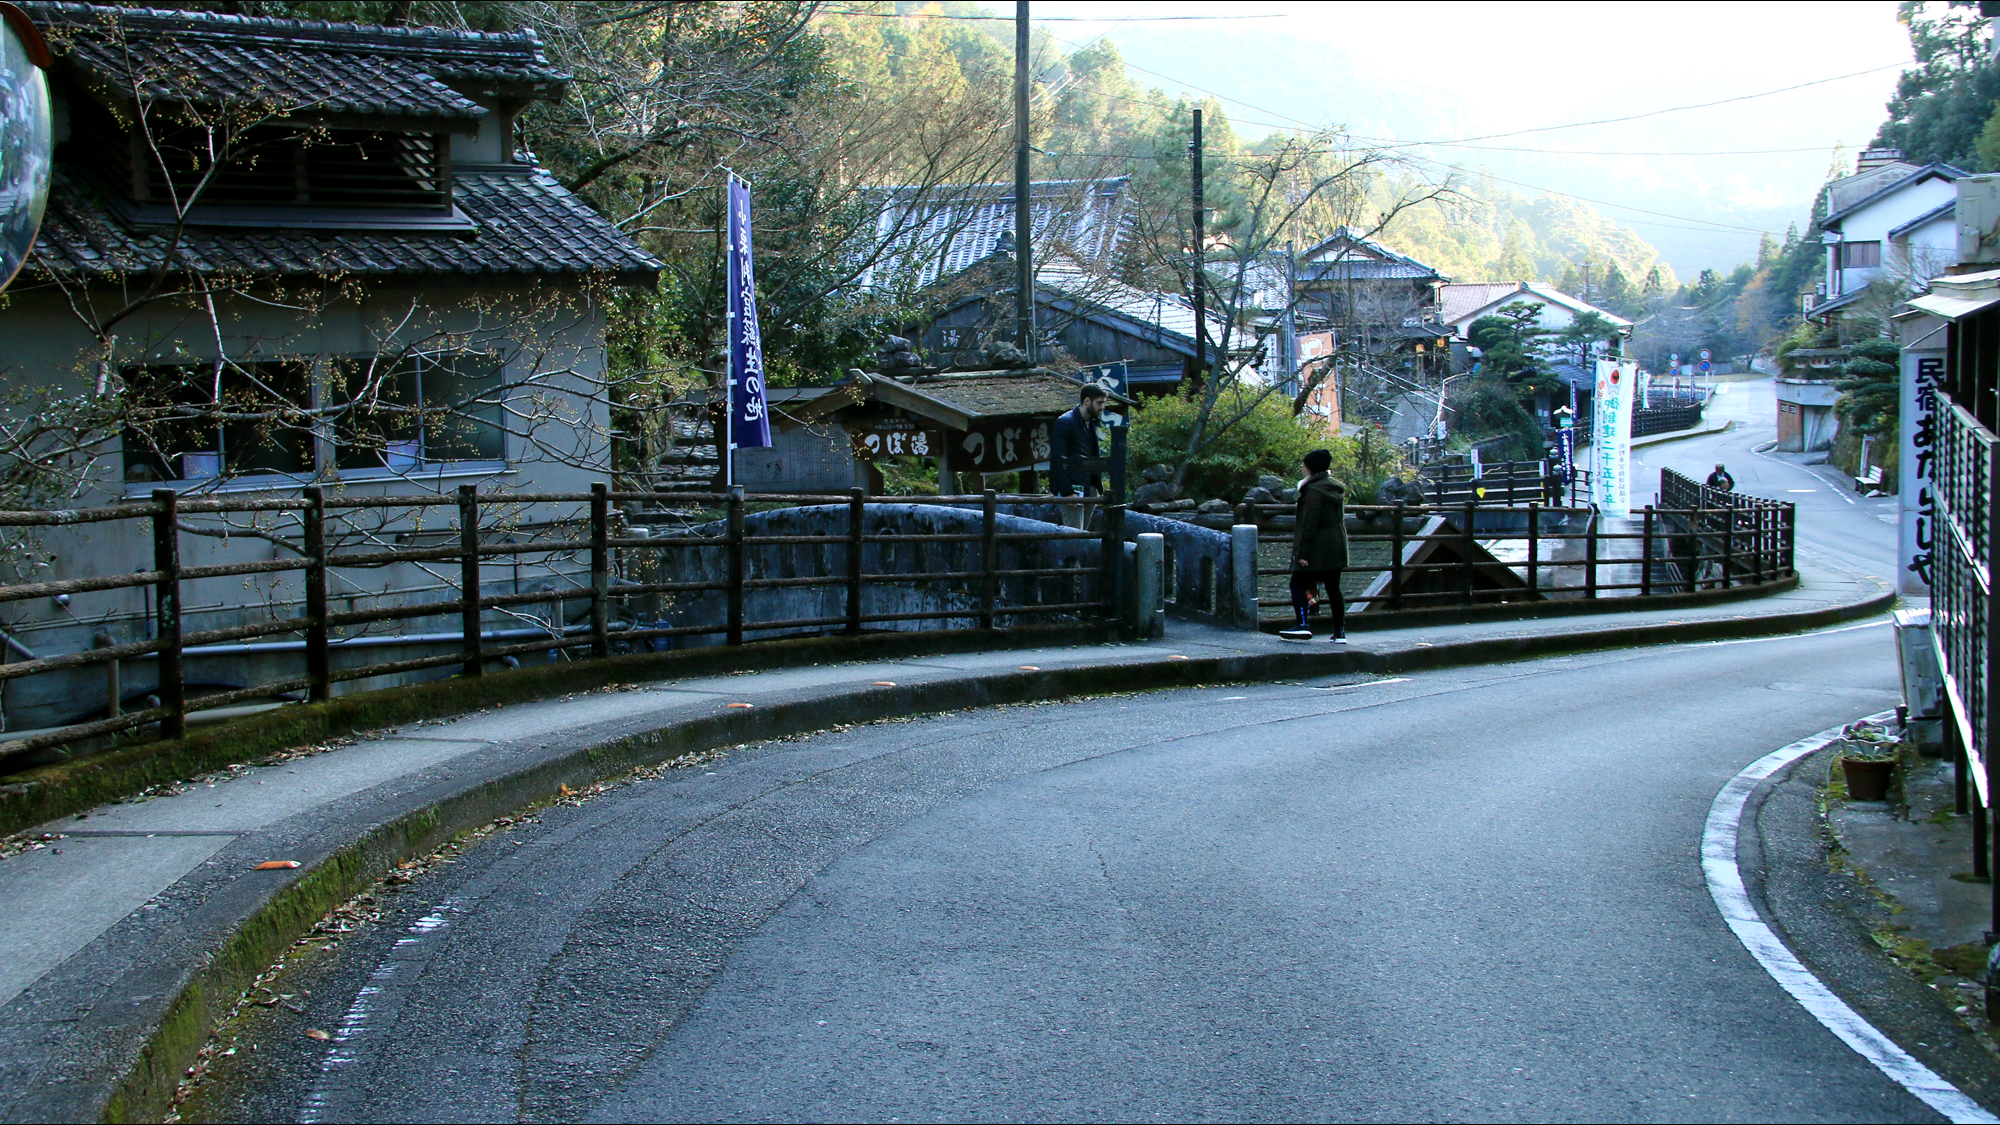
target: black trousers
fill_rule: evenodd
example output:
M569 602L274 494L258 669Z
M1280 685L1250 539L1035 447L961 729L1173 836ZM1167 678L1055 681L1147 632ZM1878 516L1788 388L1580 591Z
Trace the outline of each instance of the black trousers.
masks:
M1290 575L1290 593L1292 605L1295 611L1305 609L1315 588L1324 585L1326 594L1324 603L1330 610L1335 633L1344 632L1344 599L1340 591L1341 569L1309 570L1295 569Z

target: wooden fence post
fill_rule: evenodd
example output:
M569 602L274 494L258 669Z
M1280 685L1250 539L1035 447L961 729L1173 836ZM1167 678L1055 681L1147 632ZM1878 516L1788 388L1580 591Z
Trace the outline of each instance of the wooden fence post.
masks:
M1469 500L1464 505L1464 524L1461 537L1461 569L1463 605L1473 605L1473 560L1472 553L1474 549L1473 525L1475 516L1475 503Z
M728 559L727 586L727 643L732 646L744 644L746 557L744 538L744 487L734 484L729 490L727 504L727 549Z
M1538 588L1539 504L1531 501L1528 506L1529 512L1527 582L1531 592Z
M983 491L981 554L981 566L982 570L980 628L991 631L995 626L998 590L997 567L997 492L990 488Z
M460 528L461 598L461 625L464 660L461 674L475 677L483 674L484 663L481 618L481 566L479 552L479 531L480 507L475 485L460 485L457 490Z
M1515 495L1515 470L1516 462L1510 460L1506 467L1506 504L1511 507L1514 503Z
M591 656L600 659L608 657L608 619L610 588L609 563L609 513L608 484L596 481L591 488Z
M1650 596L1652 589L1652 578L1651 573L1654 556L1654 542L1655 514L1653 505L1647 505L1644 510L1642 548L1642 571L1640 581L1640 593L1641 597Z
M308 565L305 574L305 597L308 622L306 633L306 664L309 683L308 696L310 702L325 702L331 698L326 559L323 489L317 485L304 487L302 493L307 505L303 513L303 546Z
M159 672L158 695L166 714L160 722L163 738L181 738L186 732L186 706L182 654L182 612L178 539L178 493L172 489L157 489L152 493L156 506L153 516L154 569L160 573L156 585L156 632L160 647L157 663Z
M1403 535L1405 504L1399 499L1394 507L1391 535L1391 556L1390 560L1391 582L1390 609L1400 611L1403 607L1402 572Z
M862 630L863 564L865 501L866 493L862 488L850 489L848 535L846 565L846 617L845 632L849 635L858 635Z

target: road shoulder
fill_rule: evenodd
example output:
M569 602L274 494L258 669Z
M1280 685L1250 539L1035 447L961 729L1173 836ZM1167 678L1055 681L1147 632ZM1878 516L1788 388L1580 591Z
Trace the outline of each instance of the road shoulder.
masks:
M1752 794L1738 844L1738 864L1753 901L1786 944L1829 989L1903 1049L1989 1109L2000 1106L2000 1061L1953 1012L1945 998L1893 961L1871 935L1886 919L1886 907L1852 870L1829 862L1831 841L1818 792L1837 753L1829 747L1811 754L1762 783ZM1829 1034L1828 1051L1848 1050Z

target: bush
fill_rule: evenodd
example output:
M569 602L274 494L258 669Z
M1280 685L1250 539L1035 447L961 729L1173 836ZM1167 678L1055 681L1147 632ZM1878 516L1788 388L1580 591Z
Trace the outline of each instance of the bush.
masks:
M1304 453L1329 444L1323 432L1303 424L1291 414L1289 398L1274 393L1255 406L1248 415L1211 440L1201 454L1188 463L1181 494L1197 499L1220 498L1236 501L1265 473L1295 480ZM1178 394L1143 401L1133 408L1127 460L1133 475L1153 464L1181 465L1200 404ZM1223 392L1211 416L1210 429L1234 416L1253 396L1256 391L1249 389Z
M1347 484L1349 502L1372 503L1380 484L1403 465L1402 457L1386 435L1373 426L1355 438L1329 438L1317 424L1308 424L1292 416L1288 397L1273 394L1257 405L1248 416L1233 425L1188 465L1181 494L1197 499L1220 498L1235 502L1265 474L1296 481L1306 452L1323 447L1333 454L1331 474ZM1157 464L1180 465L1199 404L1177 395L1146 400L1134 407L1128 445L1128 464L1134 476L1145 467ZM1232 392L1225 392L1212 417L1226 421L1242 407L1231 408ZM1240 392L1247 403L1254 391Z
M1474 442L1502 435L1509 438L1507 458L1514 460L1536 460L1545 454L1544 434L1541 427L1521 405L1513 387L1498 379L1480 378L1461 384L1450 396L1449 405L1455 416L1455 436Z

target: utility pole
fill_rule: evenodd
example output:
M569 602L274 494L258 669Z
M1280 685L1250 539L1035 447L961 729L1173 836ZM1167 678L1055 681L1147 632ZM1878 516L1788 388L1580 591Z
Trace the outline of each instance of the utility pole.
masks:
M1016 0L1015 118L1016 138L1015 170L1016 313L1016 333L1019 346L1032 364L1038 359L1035 343L1030 194L1029 61L1031 46L1028 0Z
M1205 306L1205 219L1203 169L1202 109L1192 110L1191 165L1193 249L1191 274L1195 325L1196 383L1205 383L1208 373L1206 345Z

